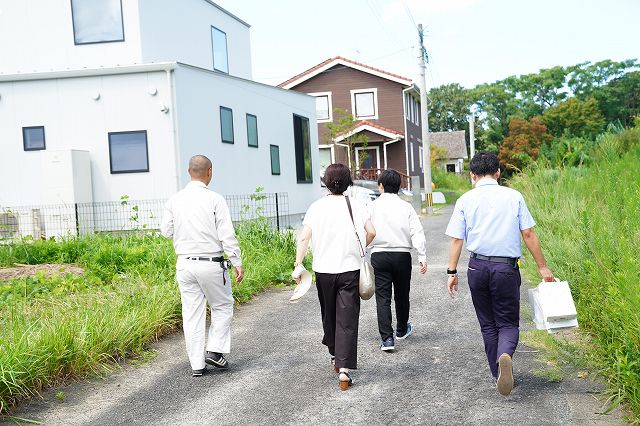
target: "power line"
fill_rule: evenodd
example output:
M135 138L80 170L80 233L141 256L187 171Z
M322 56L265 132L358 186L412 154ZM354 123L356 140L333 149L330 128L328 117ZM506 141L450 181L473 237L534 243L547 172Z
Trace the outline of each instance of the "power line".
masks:
M365 62L374 62L378 60L386 58L390 56L392 56L410 49L413 49L414 46L409 46L399 50L371 59L369 59Z
M399 40L394 32L390 31L387 26L383 23L382 16L378 10L381 6L374 0L364 0L378 22L383 31L392 38L399 44L404 44Z
M417 29L418 27L415 21L410 9L406 3L405 0L401 0L401 2L404 7L405 11L407 15L411 21L413 25L413 27Z

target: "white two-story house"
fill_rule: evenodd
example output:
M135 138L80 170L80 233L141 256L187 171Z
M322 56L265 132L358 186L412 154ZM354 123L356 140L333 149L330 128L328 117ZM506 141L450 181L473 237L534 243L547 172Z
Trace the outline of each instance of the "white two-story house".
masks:
M193 154L204 154L213 160L214 176L211 188L223 194L251 194L259 185L266 192L288 192L290 214L302 213L320 195L315 98L252 81L249 25L209 0L0 0L0 203L0 207L33 205L95 203L119 200L124 194L133 200L165 199L188 183L187 162Z

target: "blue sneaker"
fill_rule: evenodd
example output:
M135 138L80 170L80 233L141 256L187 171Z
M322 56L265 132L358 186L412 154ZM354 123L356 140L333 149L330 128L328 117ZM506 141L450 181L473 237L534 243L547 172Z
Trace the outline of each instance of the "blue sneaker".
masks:
M394 351L395 349L394 342L394 338L392 337L388 337L388 338L382 341L380 345L380 349L383 351Z
M400 340L403 340L410 336L413 332L413 328L411 323L407 323L407 328L405 333L401 335L398 333L396 333L396 338Z

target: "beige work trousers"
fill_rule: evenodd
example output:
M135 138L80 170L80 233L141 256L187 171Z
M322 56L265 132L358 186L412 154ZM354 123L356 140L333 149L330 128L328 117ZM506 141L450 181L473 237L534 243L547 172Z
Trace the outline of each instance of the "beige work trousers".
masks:
M176 276L181 294L183 327L187 352L192 369L197 370L205 367L205 348L206 314L207 301L211 308L211 318L206 346L207 351L226 353L230 353L230 327L233 314L233 298L230 278L227 270L222 269L218 262L201 261L197 260L179 259L176 266Z

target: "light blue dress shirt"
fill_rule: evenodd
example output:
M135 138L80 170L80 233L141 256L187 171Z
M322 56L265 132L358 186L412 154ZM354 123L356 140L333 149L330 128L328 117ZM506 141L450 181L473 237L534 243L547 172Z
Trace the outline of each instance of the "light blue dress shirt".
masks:
M535 222L527 208L523 197L518 191L499 185L495 179L483 178L476 183L475 188L462 195L457 201L445 234L451 237L465 240L467 249L472 252L487 256L498 256L519 258L521 254L520 231L534 227Z

